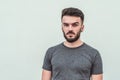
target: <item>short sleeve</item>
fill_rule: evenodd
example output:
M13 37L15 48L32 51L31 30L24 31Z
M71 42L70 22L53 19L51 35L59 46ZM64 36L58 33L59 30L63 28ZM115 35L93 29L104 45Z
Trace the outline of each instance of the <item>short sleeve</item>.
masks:
M102 74L103 73L103 69L102 60L101 56L99 52L97 52L97 54L95 56L94 61L92 65L91 74Z
M42 68L46 70L52 71L52 67L51 60L52 56L51 49L48 49L45 55L43 64Z

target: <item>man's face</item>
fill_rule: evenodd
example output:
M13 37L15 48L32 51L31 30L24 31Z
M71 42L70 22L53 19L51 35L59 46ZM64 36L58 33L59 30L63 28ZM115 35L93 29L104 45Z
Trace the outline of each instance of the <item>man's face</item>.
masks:
M82 21L80 17L70 16L63 16L62 21L62 29L64 36L67 41L71 43L77 41L79 39L80 35L80 34L83 30L84 26L82 23Z

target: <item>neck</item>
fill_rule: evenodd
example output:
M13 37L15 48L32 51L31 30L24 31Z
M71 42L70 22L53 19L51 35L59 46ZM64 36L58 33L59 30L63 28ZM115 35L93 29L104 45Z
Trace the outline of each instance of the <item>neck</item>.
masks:
M79 38L77 41L71 43L67 41L64 42L64 45L68 47L73 48L81 46L83 43Z

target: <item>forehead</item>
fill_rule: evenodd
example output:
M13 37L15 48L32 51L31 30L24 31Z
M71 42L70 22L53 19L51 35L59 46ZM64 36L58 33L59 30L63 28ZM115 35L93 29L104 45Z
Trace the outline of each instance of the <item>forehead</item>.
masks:
M81 18L80 17L72 16L63 16L62 21L62 23L72 23L77 22L82 23Z

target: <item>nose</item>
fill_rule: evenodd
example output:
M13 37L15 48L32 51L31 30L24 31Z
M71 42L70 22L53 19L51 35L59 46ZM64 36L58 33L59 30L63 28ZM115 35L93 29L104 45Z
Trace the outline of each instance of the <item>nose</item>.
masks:
M72 29L72 25L69 25L69 31L73 30Z

